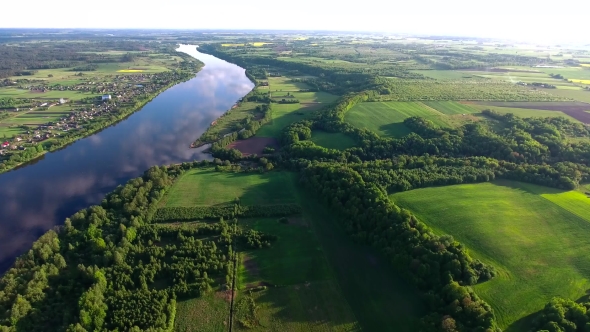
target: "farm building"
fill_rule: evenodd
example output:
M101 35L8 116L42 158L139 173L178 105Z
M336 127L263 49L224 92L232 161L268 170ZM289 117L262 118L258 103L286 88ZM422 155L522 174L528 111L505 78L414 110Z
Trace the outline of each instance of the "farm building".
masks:
M111 96L110 94L106 94L104 95L103 95L101 99L102 101L111 100Z

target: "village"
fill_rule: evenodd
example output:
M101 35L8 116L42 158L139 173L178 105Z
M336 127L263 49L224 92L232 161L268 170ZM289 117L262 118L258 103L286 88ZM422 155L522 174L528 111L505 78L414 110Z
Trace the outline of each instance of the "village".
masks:
M16 154L40 143L63 137L76 135L75 133L91 123L106 119L111 116L118 115L123 107L132 107L137 102L155 93L172 83L182 78L183 73L171 71L152 74L118 75L103 77L107 79L112 78L111 82L102 82L86 81L72 86L39 84L35 85L28 85L31 81L25 79L14 83L18 84L16 88L42 93L50 91L78 91L100 95L77 100L70 100L66 98L53 99L39 98L26 99L28 103L4 110L16 116L29 111L49 110L53 107L60 105L80 106L56 120L34 126L25 124L20 126L24 132L10 139L2 139L0 146L0 160L5 160Z

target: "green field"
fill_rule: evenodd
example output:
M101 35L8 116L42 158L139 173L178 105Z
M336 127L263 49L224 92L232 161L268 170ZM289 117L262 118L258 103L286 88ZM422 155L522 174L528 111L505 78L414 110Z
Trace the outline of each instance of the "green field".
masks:
M316 110L322 106L321 104L314 104L305 106L300 104L272 104L272 121L262 126L256 134L259 137L273 137L277 138L281 136L282 130L290 124L294 122L310 118L313 114L313 111Z
M407 118L415 116L426 118L433 122L437 125L443 127L449 126L444 119L445 115L432 108L431 108L420 102L367 102L363 103L359 103L346 113L345 120L358 128L365 128L373 131L381 136L390 137L402 137L412 132L402 122Z
M194 169L187 172L173 185L164 201L166 207L183 206L195 206L214 205L230 203L237 197L241 199L241 203L247 205L294 203L293 190L291 178L292 173L274 172L261 174L227 173L216 172L212 169Z
M590 287L590 257L586 254L590 247L590 199L580 192L565 192L535 185L506 181L498 181L494 183L471 184L414 190L390 195L391 199L399 205L409 209L438 233L452 235L469 249L473 256L493 265L499 271L499 275L490 281L474 286L475 292L493 307L500 326L510 331L523 331L528 329L530 315L538 311L555 296L577 299L583 296Z
M299 104L286 104L272 103L272 121L264 126L257 132L256 136L261 137L280 137L282 130L291 123L309 118L313 115L313 111L317 110L336 101L337 96L324 92L299 92L300 89L309 89L310 87L304 83L298 82L293 82L292 78L282 77L271 77L268 79L269 85L269 89L274 100L280 101L282 99L294 98L299 100ZM287 91L293 97L286 97Z
M181 332L191 332L195 331L204 332L215 332L227 330L229 325L229 315L230 303L222 295L222 293L216 293L212 294L208 294L202 297L185 300L181 300L177 302L177 311L174 328L174 331Z
M563 117L568 119L574 122L579 122L579 121L562 112L557 111L530 109L511 107L503 107L499 106L483 105L473 104L469 106L476 110L481 111L488 109L504 114L508 113L512 113L517 116L522 117Z
M423 102L428 106L442 113L448 115L465 114L474 113L478 111L468 105L467 105L452 101L438 101L436 102Z
M262 174L237 174L217 173L206 170L192 170L184 174L170 190L164 200L170 206L210 205L223 203L240 196L242 204L254 204L279 202L298 202L303 208L302 215L289 217L287 223L279 222L277 218L257 218L238 220L238 226L244 229L253 229L278 236L278 240L269 248L242 251L240 255L243 263L238 270L238 286L235 303L248 296L247 289L262 284L269 286L267 290L251 293L257 305L258 326L247 330L256 331L391 331L410 332L415 331L417 321L424 313L418 292L398 277L388 262L371 248L358 245L352 242L337 223L337 219L305 191L296 187L296 175L291 173L273 172ZM220 331L228 328L229 305L226 292L218 291L200 298L179 301L175 325L175 331ZM234 329L246 331L234 318Z
M341 133L331 133L323 131L317 130L312 132L312 136L311 141L313 141L316 145L321 146L326 148L342 150L355 146L356 142L351 137Z

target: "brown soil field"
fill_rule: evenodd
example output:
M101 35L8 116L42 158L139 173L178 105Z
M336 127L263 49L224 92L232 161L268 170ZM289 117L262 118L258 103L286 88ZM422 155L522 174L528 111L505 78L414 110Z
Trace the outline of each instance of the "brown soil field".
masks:
M590 124L590 104L579 102L481 102L480 105L488 105L493 106L517 108L556 111L560 111L586 124Z
M245 156L253 154L262 155L263 153L263 149L267 146L272 146L278 149L278 144L277 140L273 138L261 137L252 137L245 140L239 140L232 143L227 146L229 148L234 148L240 151Z

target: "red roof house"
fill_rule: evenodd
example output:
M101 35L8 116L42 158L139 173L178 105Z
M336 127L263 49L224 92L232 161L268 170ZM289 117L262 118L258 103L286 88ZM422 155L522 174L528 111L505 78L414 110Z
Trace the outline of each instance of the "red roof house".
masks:
M8 142L4 142L2 145L2 147L7 147L11 144Z

